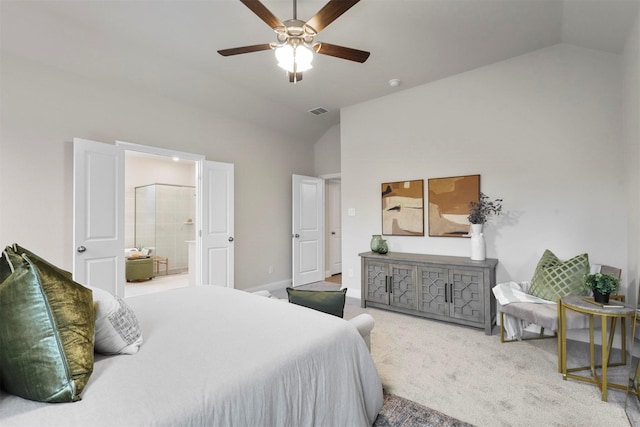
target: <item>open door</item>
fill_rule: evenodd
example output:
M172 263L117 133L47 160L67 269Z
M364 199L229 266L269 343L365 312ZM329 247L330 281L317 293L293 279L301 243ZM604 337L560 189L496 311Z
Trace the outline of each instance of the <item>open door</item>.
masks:
M293 287L324 280L324 180L321 178L293 175L292 204L293 208L292 217L292 283Z
M121 147L83 139L73 138L74 151L73 190L74 236L73 279L79 283L106 290L124 298L125 265L124 259L124 153Z
M203 189L201 244L201 268L199 284L223 286L234 288L234 246L233 242L234 224L234 165L227 163L204 161L203 168L202 191Z

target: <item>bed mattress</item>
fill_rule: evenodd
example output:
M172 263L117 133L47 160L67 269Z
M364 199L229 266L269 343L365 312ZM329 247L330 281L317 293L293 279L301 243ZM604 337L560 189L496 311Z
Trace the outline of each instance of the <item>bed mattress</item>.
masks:
M38 403L0 392L0 426L146 426L365 426L373 423L383 403L381 382L365 343L353 325L342 319L302 307L236 290L211 286L180 289L126 299L137 316L146 340L136 355L96 356L94 371L82 395L82 401L60 404Z

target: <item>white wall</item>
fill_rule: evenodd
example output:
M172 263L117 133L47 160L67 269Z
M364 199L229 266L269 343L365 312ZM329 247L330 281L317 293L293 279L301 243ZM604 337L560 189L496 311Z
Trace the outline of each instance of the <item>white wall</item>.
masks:
M314 144L314 166L315 176L339 173L341 171L340 152L340 125L334 125Z
M621 87L620 56L561 44L432 83L343 109L341 116L341 135L343 202L343 283L354 289L360 289L360 260L357 254L369 250L370 235L381 232L380 183L419 179L434 178L473 174L481 174L481 190L493 198L503 198L506 215L485 227L488 257L499 259L497 280L530 280L536 264L546 247L564 259L587 251L592 262L625 267L627 263L626 219L621 127ZM469 256L469 240L464 238L410 237L388 236L390 251ZM349 208L355 208L356 217L345 215Z
M626 192L627 202L626 206L628 234L628 254L629 260L627 270L627 287L631 290L637 290L640 282L640 149L640 13L639 11L634 28L626 43L623 55L623 80L622 84L623 102L623 126ZM636 301L636 292L629 292L629 299L632 303Z
M235 163L235 279L237 288L244 289L291 279L290 225L291 221L291 173L313 175L313 141L303 141L166 99L124 88L110 87L66 73L48 69L3 52L0 84L2 88L0 139L0 245L17 242L66 269L72 267L72 138L79 137L109 143L119 140L206 155L206 159ZM268 273L268 265L274 265L273 275Z

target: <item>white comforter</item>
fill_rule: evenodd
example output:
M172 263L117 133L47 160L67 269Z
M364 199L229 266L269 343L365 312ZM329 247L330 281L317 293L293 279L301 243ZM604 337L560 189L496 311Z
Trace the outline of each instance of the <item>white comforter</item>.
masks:
M11 426L290 426L363 426L372 424L383 404L381 381L365 344L353 325L342 319L302 307L230 289L207 286L182 289L126 299L139 319L145 340L138 354L105 357L97 356L94 371L79 403L47 404L29 401L0 392L0 426Z

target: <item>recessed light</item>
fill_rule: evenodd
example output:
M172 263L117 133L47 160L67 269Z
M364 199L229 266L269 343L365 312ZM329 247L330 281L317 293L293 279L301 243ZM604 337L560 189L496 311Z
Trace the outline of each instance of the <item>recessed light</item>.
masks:
M389 80L389 85L394 88L399 86L401 83L402 82L398 79L394 78L394 79Z

